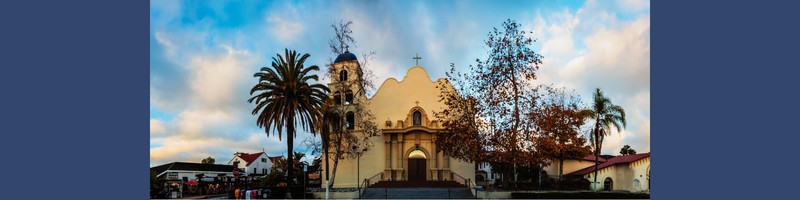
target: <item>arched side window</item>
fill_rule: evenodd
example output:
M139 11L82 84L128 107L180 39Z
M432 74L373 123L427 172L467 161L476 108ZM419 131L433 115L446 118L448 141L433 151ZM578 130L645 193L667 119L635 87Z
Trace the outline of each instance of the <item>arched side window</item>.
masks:
M338 117L334 117L334 119L333 119L331 124L332 128L331 130L336 131L341 131L341 125L340 121Z
M413 126L421 126L421 113L419 111L415 111L413 114Z
M353 130L354 128L354 113L352 112L348 112L346 115L346 129L349 130Z
M604 181L604 190L607 191L612 191L613 189L613 180L609 177L607 177Z
M345 93L345 104L348 105L353 103L353 92L351 90L347 90Z
M633 182L634 191L640 191L641 189L641 185L639 180L638 179L634 179Z
M334 93L334 101L336 105L340 105L342 104L342 100L341 93L337 91L337 92Z
M346 81L348 78L348 74L346 70L343 70L340 72L339 81Z

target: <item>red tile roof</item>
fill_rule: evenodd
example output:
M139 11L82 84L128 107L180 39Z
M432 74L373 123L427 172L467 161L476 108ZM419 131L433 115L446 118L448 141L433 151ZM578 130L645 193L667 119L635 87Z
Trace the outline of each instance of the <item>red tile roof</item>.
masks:
M632 155L620 156L616 157L606 160L606 162L602 163L598 166L598 170L611 166L618 164L630 163L638 160L650 157L650 153L648 152L649 153L636 154ZM588 174L594 172L595 166L591 166L568 174L569 175L583 175Z
M588 155L581 159L589 161L595 161L595 156L593 155ZM598 161L601 163L606 162L607 160L601 157L598 157Z
M259 157L263 154L266 154L263 152L258 152L260 153L255 153L251 154L243 153L239 155L238 156L244 160L247 164L245 165L248 166L252 163Z
M276 160L283 158L283 156L275 156L273 157L267 157L274 163L278 161Z

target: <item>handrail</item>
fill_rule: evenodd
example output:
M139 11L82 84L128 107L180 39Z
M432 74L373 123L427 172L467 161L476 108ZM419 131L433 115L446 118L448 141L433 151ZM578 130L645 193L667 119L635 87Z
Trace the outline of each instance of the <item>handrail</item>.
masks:
M378 182L374 180L376 177L380 177L380 179L378 181L382 180L383 180L383 172L380 172L376 174L371 177L366 179L367 180L369 181L367 182L369 185Z
M467 179L454 172L451 171L451 180L458 182L461 182L454 179L457 177L461 179L461 181L463 181L466 186L467 182L466 181Z
M359 183L358 190L358 198L360 199L362 196L364 191L365 193L367 186L367 180L369 179L364 179L364 180L360 185ZM363 186L365 187L362 187Z
M473 193L475 198L477 198L477 188L475 183L470 179L465 178L456 173L451 171L451 176L453 181L459 182L461 182L455 179L456 177L460 178L463 183L467 186L471 193ZM474 192L474 193L472 192L473 190Z
M373 183L373 179L377 177L380 177L380 180L383 180L383 174L384 173L380 172L371 177L363 180L361 184L359 184L358 190L359 196L357 197L361 198L361 197L368 187Z
M474 189L474 196L476 200L477 198L477 194L478 196L476 184L475 183L470 180L472 179L467 179L468 183L467 186L470 190L471 193Z

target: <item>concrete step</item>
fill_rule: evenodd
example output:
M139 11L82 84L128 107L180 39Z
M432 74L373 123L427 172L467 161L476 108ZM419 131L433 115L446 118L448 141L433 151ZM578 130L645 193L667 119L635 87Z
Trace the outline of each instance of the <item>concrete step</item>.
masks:
M361 198L364 199L468 199L475 198L468 188L367 188Z
M466 188L466 186L454 181L381 181L370 185L370 188L454 188L461 187Z

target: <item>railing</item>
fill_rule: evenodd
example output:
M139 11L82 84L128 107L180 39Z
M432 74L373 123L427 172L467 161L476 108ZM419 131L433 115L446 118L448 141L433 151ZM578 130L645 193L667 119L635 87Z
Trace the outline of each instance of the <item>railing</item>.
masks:
M467 186L470 191L473 195L473 197L477 198L477 188L475 183L470 180L472 179L465 178L461 176L454 172L451 172L451 180L455 181L459 183L462 183ZM448 190L448 194L449 196L449 192Z
M378 182L375 180L373 179L377 178L381 178L377 180L379 181L382 180L383 180L383 174L382 172L378 172L380 173L376 174L369 178L365 179L364 180L361 184L359 184L358 190L359 196L358 194L358 198L362 198L361 197L368 187L372 185L372 183Z

